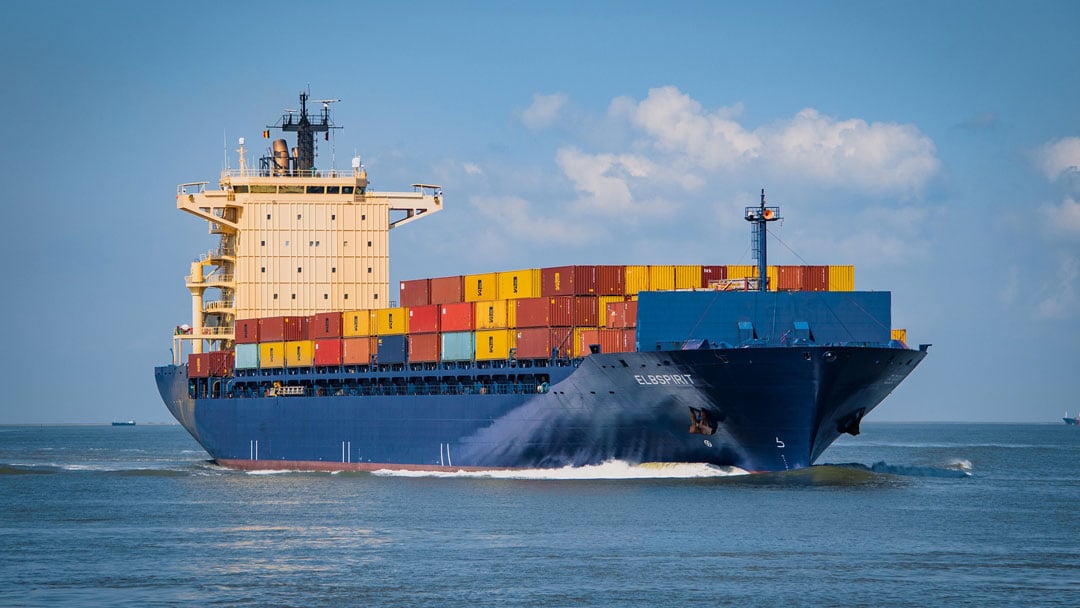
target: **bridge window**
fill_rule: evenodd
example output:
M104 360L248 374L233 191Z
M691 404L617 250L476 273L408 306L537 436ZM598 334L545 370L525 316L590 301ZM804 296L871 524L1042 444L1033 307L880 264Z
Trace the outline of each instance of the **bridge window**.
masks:
M306 187L306 194L323 194L326 188L322 186L312 186L310 185Z
M327 186L326 190L326 194L339 194L339 187L337 186Z
M341 189L341 194L348 194L350 195L354 193L354 187L352 186L342 186Z

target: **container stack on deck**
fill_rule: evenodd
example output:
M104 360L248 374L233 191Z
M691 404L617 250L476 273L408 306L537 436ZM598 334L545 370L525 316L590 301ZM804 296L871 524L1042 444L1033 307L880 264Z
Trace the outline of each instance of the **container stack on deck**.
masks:
M690 265L638 266L593 265L543 268L404 281L400 283L400 307L238 320L235 327L235 350L189 355L189 377L230 377L234 370L379 366L425 366L466 361L526 360L582 357L594 352L628 352L636 350L637 294L642 291L745 289L758 272L755 266ZM850 291L854 289L853 266L768 266L769 290L822 291Z

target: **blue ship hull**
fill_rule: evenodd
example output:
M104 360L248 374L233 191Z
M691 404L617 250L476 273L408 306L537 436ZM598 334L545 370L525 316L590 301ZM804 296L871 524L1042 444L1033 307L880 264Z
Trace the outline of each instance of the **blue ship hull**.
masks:
M916 351L890 339L891 295L887 292L645 292L640 294L636 353L596 353L576 360L473 362L392 366L238 370L236 378L188 378L186 365L156 368L158 389L171 412L219 464L240 468L347 469L533 468L591 465L614 459L629 462L702 462L754 471L775 471L809 467L841 433L858 434L860 420L883 400L926 356L926 346Z
M545 393L494 394L252 396L192 398L185 366L166 366L155 369L159 390L172 413L220 465L253 469L375 469L387 467L421 469L518 468L580 466L616 459L629 462L703 462L755 471L774 471L808 467L842 432L857 433L859 421L897 386L925 356L925 352L894 348L842 347L766 347L603 354L588 356L577 367L549 368L551 382ZM432 372L378 373L386 382ZM338 377L332 373L309 375L328 380ZM303 383L308 377L284 376Z

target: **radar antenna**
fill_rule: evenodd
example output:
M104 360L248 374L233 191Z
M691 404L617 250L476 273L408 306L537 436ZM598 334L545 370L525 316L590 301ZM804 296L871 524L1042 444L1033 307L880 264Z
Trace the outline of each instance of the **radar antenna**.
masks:
M300 92L300 110L286 109L278 125L268 125L268 129L276 128L286 132L295 132L297 137L295 158L290 158L293 175L310 176L314 174L314 161L315 155L314 136L315 132L324 132L329 140L329 130L342 128L334 125L330 117L329 104L341 100L335 99L319 100L323 105L322 111L313 123L309 116L306 105L310 94L306 92Z

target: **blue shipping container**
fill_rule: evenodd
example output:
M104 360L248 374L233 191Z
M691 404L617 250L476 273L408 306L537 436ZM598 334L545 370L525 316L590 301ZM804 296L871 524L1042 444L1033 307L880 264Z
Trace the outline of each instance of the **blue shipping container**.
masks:
M377 359L377 364L403 364L407 361L408 347L408 340L406 335L386 335L378 338Z
M702 291L698 292L643 292L639 295L637 339L640 350L647 351L680 349L707 342L711 347L756 344L780 345L865 343L888 344L891 338L891 292L755 292Z
M444 332L441 338L441 360L446 361L466 361L475 359L475 336L474 332Z
M235 369L255 369L259 367L259 344L255 343L248 343L244 344L236 344L234 349L235 359Z

